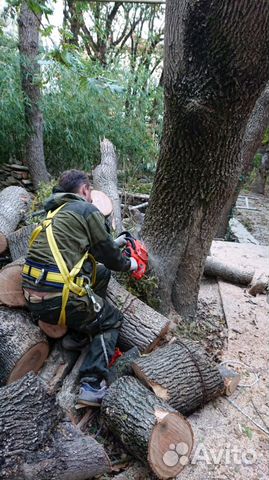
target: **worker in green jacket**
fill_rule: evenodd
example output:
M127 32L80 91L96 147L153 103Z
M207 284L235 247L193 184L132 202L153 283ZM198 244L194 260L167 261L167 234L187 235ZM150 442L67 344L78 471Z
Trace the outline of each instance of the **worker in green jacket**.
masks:
M110 270L119 271L136 271L137 263L134 258L123 255L120 248L126 243L124 234L113 240L103 215L91 202L91 188L87 174L77 170L70 170L63 173L54 192L45 204L45 210L49 212L46 220L36 230L33 235L23 270L23 288L28 307L35 321L41 320L51 324L67 325L69 333L63 340L63 345L67 348L80 348L90 341L88 353L80 369L80 389L78 401L88 405L99 406L107 390L108 366L114 353L123 316L118 310L107 302L105 298L107 286L110 278Z

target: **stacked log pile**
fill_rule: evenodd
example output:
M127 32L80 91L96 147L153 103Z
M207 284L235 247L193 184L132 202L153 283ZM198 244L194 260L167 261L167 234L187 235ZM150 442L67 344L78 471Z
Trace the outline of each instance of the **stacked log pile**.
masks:
M7 187L12 186L20 186L26 188L28 191L33 192L33 185L29 173L29 168L19 163L13 163L11 164L7 163L1 165L0 170L0 190Z

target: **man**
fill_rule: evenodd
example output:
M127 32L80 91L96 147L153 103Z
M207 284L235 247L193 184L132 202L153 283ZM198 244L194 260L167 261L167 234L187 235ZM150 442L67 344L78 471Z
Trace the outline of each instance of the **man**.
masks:
M110 276L110 270L119 271L133 271L137 269L137 260L123 255L120 249L126 242L123 234L114 241L110 234L103 215L91 202L91 189L87 174L77 170L70 170L63 173L59 179L59 184L45 205L45 210L49 212L46 220L33 234L27 258L23 270L23 287L28 306L36 321L40 320L53 324L67 325L72 336L63 338L63 345L68 348L79 347L87 340L91 339L87 356L80 369L80 378L81 386L78 399L80 403L99 406L107 388L104 384L108 377L108 365L114 353L120 326L123 319L122 314L105 300L106 291Z

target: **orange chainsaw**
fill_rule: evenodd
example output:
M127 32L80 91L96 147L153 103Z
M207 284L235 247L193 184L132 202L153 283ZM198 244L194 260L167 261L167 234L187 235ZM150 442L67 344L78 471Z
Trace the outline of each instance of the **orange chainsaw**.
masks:
M126 244L123 251L123 254L129 257L133 257L137 262L138 266L137 270L132 272L131 276L137 280L141 280L145 274L148 262L148 252L146 248L140 241L136 239L127 231L121 233L121 235L125 235L126 240Z

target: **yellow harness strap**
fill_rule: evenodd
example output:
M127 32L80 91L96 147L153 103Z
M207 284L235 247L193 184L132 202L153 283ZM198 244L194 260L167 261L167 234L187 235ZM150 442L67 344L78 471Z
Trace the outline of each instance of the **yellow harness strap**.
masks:
M62 276L63 283L62 302L60 317L58 323L61 327L66 325L66 307L70 291L79 296L83 296L87 294L87 291L84 286L80 286L75 283L74 279L79 273L85 260L90 258L93 267L92 280L92 284L95 284L96 274L96 262L93 256L86 252L83 256L72 269L70 273L58 247L52 230L52 220L55 216L65 204L63 204L55 210L53 212L49 211L47 217L42 224L35 229L30 240L30 246L31 246L45 226L46 232L48 242L56 264L59 269Z

